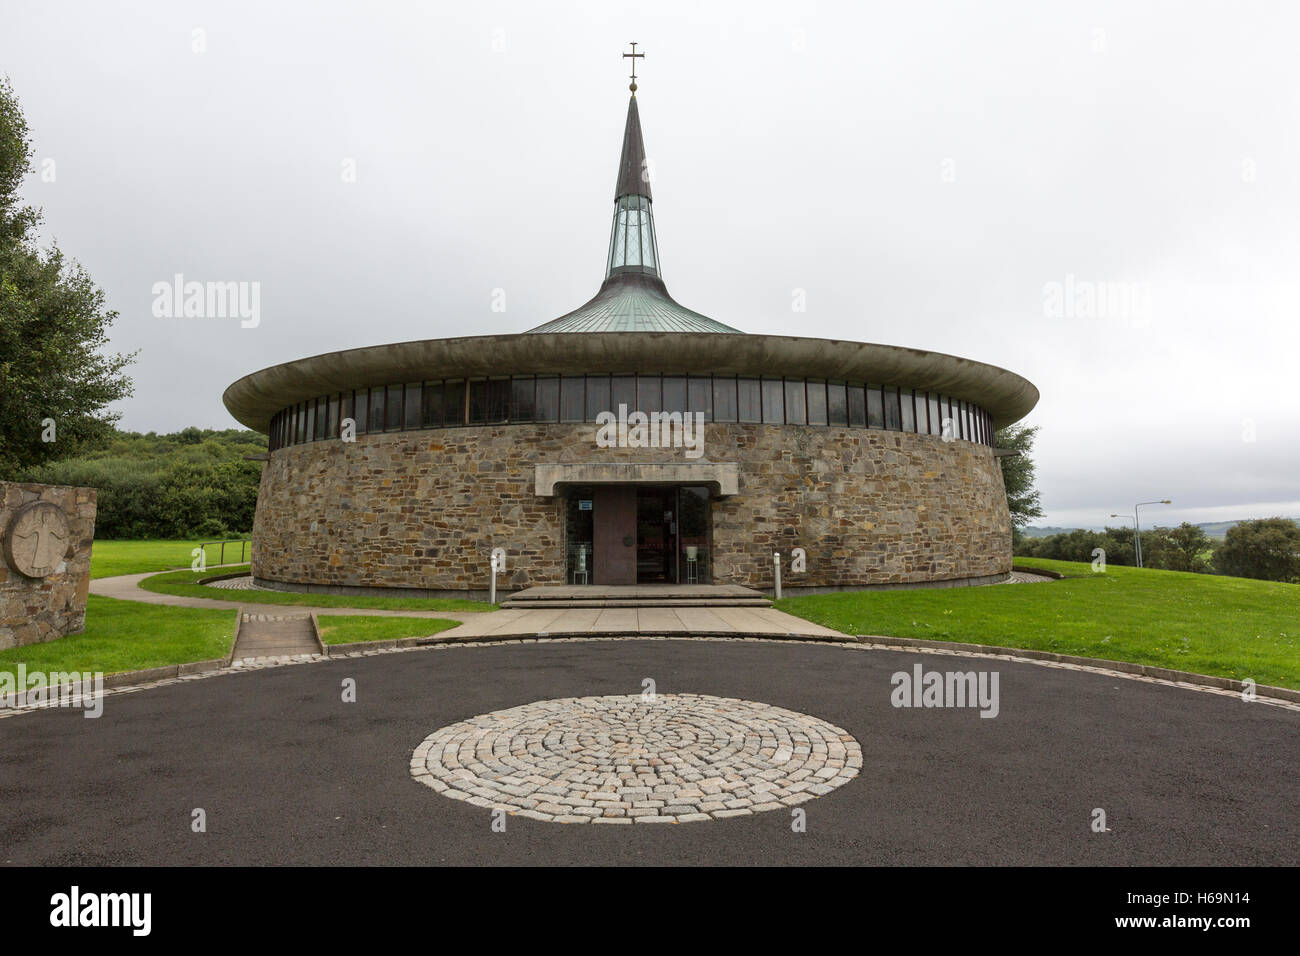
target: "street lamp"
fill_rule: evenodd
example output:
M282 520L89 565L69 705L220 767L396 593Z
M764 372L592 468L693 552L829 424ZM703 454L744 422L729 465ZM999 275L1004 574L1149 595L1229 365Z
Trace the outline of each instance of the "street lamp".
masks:
M1122 520L1134 520L1131 516L1113 513L1109 516L1112 518L1118 518ZM1139 546L1137 535L1136 527L1134 527L1135 555L1135 562Z
M1163 500L1144 502L1135 504L1134 509L1135 535L1137 543L1136 555L1137 567L1143 567L1143 562L1140 538L1140 524L1138 514L1138 509L1142 506L1158 504L1168 505L1172 503L1170 499L1161 499Z

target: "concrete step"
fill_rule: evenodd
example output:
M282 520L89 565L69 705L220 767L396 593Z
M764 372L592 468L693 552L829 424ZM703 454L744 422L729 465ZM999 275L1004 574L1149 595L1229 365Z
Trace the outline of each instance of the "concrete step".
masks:
M540 599L532 598L523 600L509 599L502 602L500 606L505 609L594 608L637 608L714 607L770 607L770 600L763 598L727 597L713 598L612 598L583 600L567 598Z
M234 653L234 659L243 659L320 653L310 616L251 612L244 612Z

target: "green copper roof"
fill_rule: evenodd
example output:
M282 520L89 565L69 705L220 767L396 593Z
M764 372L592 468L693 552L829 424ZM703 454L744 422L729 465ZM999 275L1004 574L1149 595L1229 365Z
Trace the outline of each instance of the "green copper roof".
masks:
M606 280L595 297L580 308L528 331L535 333L564 332L614 332L645 331L739 333L737 330L679 305L668 294L662 281L652 276L628 273L613 276Z
M679 305L670 296L663 281L653 220L648 168L635 93L630 99L616 182L615 206L605 280L597 294L582 307L528 331L534 333L569 332L617 332L640 331L736 333L740 331Z

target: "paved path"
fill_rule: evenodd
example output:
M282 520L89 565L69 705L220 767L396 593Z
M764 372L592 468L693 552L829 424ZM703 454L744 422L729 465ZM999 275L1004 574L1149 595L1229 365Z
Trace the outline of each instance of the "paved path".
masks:
M238 590L229 598L196 598L164 594L145 590L139 587L139 582L160 572L99 578L91 580L90 593L102 596L151 604L195 608L224 609L260 609L269 612L275 610L292 613L325 615L329 614L419 617L465 621L480 617L489 612L463 612L416 610L400 610L272 604L237 600Z
M769 636L825 640L853 640L843 634L771 608L733 607L574 609L510 609L491 612L462 612L332 608L286 605L271 605L227 599L192 598L157 593L138 588L138 583L151 574L137 574L92 580L91 592L98 595L153 604L198 608L224 608L287 614L389 615L447 619L463 622L461 627L441 633L459 639L550 636L619 635Z
M1048 864L1132 866L1300 865L1300 713L1229 696L1027 663L808 642L704 640L583 640L495 645L465 644L236 672L106 697L102 718L89 720L73 709L44 710L0 720L5 814L0 815L0 864L34 865L338 865L623 865ZM491 811L436 792L412 775L413 754L430 736L468 720L548 700L641 693L648 677L661 695L697 694L776 707L843 729L860 747L861 769L855 777L794 809L806 812L806 832L792 832L790 809L661 826L569 825L508 815L504 834L493 832ZM892 675L918 665L931 670L999 671L1000 709L996 719L982 719L975 710L894 708ZM208 832L191 832L191 813L202 807ZM342 702L340 685L355 680L356 702ZM1105 809L1107 832L1092 832L1096 808Z
M747 635L827 640L853 640L844 634L771 608L745 607L697 607L681 608L656 607L652 608L508 609L477 617L443 634L458 639L608 635L665 635L726 636Z

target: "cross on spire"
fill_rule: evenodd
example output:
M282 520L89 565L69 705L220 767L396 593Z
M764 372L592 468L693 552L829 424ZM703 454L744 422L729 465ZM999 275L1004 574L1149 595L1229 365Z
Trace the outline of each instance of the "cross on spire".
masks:
M632 72L630 76L632 82L629 88L634 95L637 89L636 78L636 58L644 58L645 54L636 52L637 42L631 42L632 53L622 53L623 58L632 58Z

